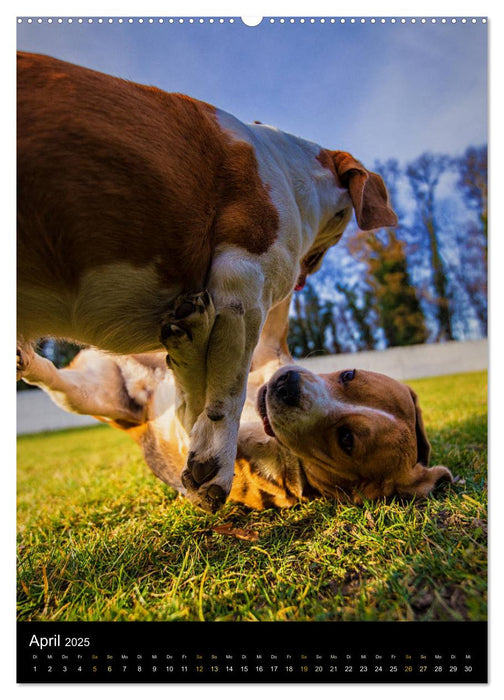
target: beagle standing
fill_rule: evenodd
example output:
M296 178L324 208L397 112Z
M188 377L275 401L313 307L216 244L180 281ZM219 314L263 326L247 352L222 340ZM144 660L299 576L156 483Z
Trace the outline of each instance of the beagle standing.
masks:
M359 226L364 229L396 225L397 219L390 207L384 181L344 151L331 151L263 124L245 124L225 112L191 98L140 85L40 55L20 54L18 62L18 367L22 377L29 343L40 336L64 337L114 353L129 354L161 350L181 340L196 314L204 322L195 326L205 342L195 337L175 374L184 398L183 428L191 435L187 463L181 477L189 498L204 509L215 510L225 501L232 484L239 425L253 353L269 312L319 266L326 250L340 239L354 209Z

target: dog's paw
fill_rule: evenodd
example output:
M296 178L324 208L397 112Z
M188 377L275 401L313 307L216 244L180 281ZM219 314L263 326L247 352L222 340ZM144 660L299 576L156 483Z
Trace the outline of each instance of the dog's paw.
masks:
M161 339L164 345L168 345L175 339L185 336L190 341L192 341L194 332L201 325L207 325L203 316L214 316L213 303L209 294L206 290L200 292L181 295L175 299L173 305L165 314L162 320L161 331Z
M202 484L196 480L189 466L181 473L181 479L186 491L186 497L196 506L207 512L214 513L218 511L224 504L229 493L225 488L218 483L213 482ZM200 463L193 460L191 465L200 480L204 474L208 474L209 479L214 473L215 464Z
M212 300L208 292L204 290L200 292L181 295L175 299L172 307L164 315L161 325L161 341L167 350L170 360L177 364L183 361L187 348L193 344L205 344L215 319L215 312Z
M231 465L231 469L226 468L226 457L216 457L212 456L202 457L193 452L189 453L186 467L182 473L181 479L186 491L186 497L195 505L206 511L214 513L223 506L231 490L234 473L234 459Z

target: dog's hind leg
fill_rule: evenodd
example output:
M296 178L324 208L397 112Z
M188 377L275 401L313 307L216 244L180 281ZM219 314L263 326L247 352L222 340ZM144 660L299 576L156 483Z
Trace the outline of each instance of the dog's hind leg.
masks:
M23 380L44 390L59 407L69 412L93 416L115 421L123 421L134 424L140 424L144 420L145 406L129 398L124 385L124 378L119 367L114 358L96 350L82 350L68 368L59 369L49 360L37 354L30 348L23 346L18 348L18 364L23 362L22 375Z
M18 381L25 378L28 374L30 370L30 367L34 359L35 355L33 348L29 343L25 343L22 339L18 339L18 342L16 350L16 380Z

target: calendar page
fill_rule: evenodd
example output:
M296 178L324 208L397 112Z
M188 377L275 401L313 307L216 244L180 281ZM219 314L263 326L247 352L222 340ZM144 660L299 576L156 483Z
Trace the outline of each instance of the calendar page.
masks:
M480 16L300 16L270 17L24 16L17 18L18 78L18 219L17 478L18 494L17 653L18 683L486 683L487 679L487 19Z

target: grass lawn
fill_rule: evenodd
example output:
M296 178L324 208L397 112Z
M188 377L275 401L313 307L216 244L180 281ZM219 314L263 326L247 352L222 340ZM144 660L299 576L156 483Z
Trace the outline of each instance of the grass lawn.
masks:
M22 620L486 620L486 543L487 407L486 372L410 381L420 398L433 451L432 464L446 464L462 482L444 487L426 501L367 502L363 507L343 506L323 499L281 511L251 512L230 503L216 516L200 512L153 476L141 457L140 450L124 433L102 426L18 438L18 617ZM258 532L257 541L247 541L217 533L213 529L226 523Z

